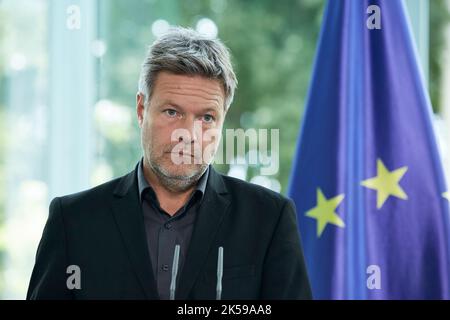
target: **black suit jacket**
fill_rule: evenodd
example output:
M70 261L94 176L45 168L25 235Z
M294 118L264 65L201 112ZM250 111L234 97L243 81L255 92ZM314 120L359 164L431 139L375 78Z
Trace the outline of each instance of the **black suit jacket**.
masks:
M308 299L312 297L296 222L296 214L292 201L265 188L219 174L211 167L204 199L199 209L183 269L178 272L176 299L216 299L216 294L218 246L224 247L222 299ZM37 252L35 264L29 285L27 299L159 299L147 247L143 216L138 194L136 169L129 174L86 191L53 199L50 205L49 216ZM71 273L66 273L69 265L79 266L81 288L69 290L66 283Z

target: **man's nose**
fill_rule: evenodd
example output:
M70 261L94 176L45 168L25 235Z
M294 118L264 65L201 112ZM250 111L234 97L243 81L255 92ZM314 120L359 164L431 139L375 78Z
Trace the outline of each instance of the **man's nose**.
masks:
M187 144L190 143L197 143L201 137L202 131L202 124L201 120L197 120L197 119L193 120L187 119L184 124L183 129L185 129L187 133L190 133L187 135L180 136L179 140L180 142L182 141Z

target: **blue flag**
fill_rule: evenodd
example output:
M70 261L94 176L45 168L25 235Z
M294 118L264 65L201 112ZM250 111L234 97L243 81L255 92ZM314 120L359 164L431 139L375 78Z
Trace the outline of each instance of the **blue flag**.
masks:
M402 0L341 0L328 2L325 12L312 80L290 180L289 195L295 202L298 214L298 221L314 297L321 299L448 299L450 294L449 213L448 195L431 122L431 105L424 86Z

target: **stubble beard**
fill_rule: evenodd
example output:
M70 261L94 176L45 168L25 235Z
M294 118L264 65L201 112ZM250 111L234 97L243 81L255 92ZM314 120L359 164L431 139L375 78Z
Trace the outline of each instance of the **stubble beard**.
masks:
M146 151L148 156L146 157L147 163L149 167L155 175L162 186L166 189L172 192L182 192L186 191L194 186L205 172L210 164L208 163L204 163L191 165L189 166L193 166L194 170L190 170L190 172L184 174L171 172L164 164L165 158L164 160L165 153L158 155L153 151L151 147L147 146ZM173 167L176 164L172 164ZM185 164L179 164L182 165L187 165Z

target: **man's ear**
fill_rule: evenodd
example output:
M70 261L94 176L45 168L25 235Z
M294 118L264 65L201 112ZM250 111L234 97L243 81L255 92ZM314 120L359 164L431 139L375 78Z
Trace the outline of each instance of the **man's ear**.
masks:
M145 97L143 93L139 92L137 92L136 97L136 110L139 126L141 128L142 128L144 116L145 108Z

